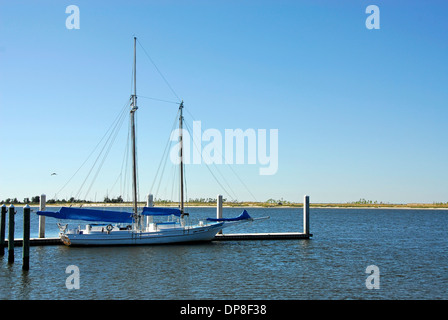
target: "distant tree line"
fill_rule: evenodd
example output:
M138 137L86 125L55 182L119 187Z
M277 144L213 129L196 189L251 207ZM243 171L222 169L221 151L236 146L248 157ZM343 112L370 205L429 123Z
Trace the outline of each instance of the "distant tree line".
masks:
M20 201L16 198L8 198L5 200L1 200L0 204L40 204L40 196L34 196L30 198L27 197ZM78 203L92 203L92 201L79 199L72 197L68 199L48 199L45 203L52 204ZM189 202L202 203L216 203L216 199L212 198L189 198ZM106 203L125 203L121 195L115 198L109 198L107 195L102 202ZM164 204L173 203L177 203L178 201L169 200L163 199L155 199L155 202ZM228 200L225 198L223 198L223 202L226 202Z
M349 203L351 204L359 204L363 205L370 204L386 204L380 201L381 202L379 202L375 200L376 201L368 200L367 200L363 198L357 201L351 202Z
M20 201L16 198L9 198L0 201L0 204L39 204L40 202L40 196L34 196L30 198L26 197L22 200L24 201ZM49 199L45 202L48 204L55 204L76 203L92 203L92 201L87 200L77 199L73 197L72 197L67 200L68 199ZM119 197L110 199L107 195L104 199L105 204L106 203L120 203L124 202L122 196L117 196Z
M208 197L210 198L189 198L188 202L201 203L216 203L217 201L217 199L216 198L212 198ZM225 202L228 200L225 198L223 198L223 202Z
M267 204L284 205L290 205L293 204L289 201L282 198L278 200L273 199L271 198L264 202Z
M124 201L121 195L116 198L114 198L110 199L107 195L104 199L104 203L123 203Z
M38 204L40 201L40 196L33 196L35 197L31 197L31 199L28 197L24 198L23 201L20 201L16 198L9 198L0 201L0 204L22 204L20 203L27 204Z

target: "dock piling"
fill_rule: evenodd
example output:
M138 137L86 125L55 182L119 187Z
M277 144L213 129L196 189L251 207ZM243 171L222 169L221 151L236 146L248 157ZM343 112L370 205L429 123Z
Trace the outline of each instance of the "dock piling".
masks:
M221 219L222 218L223 204L223 196L221 195L217 195L217 213L216 217L217 219ZM218 233L218 234L222 234L222 230L221 229Z
M146 206L149 207L154 207L153 194L148 194L147 197L147 201ZM153 217L148 215L147 217L146 215L146 226L148 227L150 223L152 223Z
M15 220L14 214L15 216L15 210L14 205L11 204L9 207L9 220L8 241L8 263L14 263L14 238Z
M41 238L45 238L45 216L43 215L39 215L39 222L38 237ZM39 212L40 211L45 211L46 209L46 195L44 194L42 194L40 198Z
M26 270L25 271L29 270L29 254L30 248L29 250L30 242L30 207L27 203L23 209L23 241L22 248L23 246L22 255L23 262L22 266L22 270Z
M307 195L304 196L303 213L303 233L307 235L309 235L309 196Z
M7 209L5 204L3 204L1 208L0 228L0 256L4 256L5 238L5 226Z
M148 207L152 207L154 206L153 201L153 196L152 194L148 194L147 197L147 202L146 206Z

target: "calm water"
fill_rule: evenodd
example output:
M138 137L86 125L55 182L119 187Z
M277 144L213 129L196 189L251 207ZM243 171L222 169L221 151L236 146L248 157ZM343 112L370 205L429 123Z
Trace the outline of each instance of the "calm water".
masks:
M193 245L170 245L131 247L70 248L62 246L30 247L30 272L22 272L21 247L15 247L16 261L13 265L7 264L7 249L4 257L0 257L0 299L264 299L268 300L287 299L448 299L448 210L318 209L311 208L310 229L314 235L312 240L253 241L215 242ZM249 213L254 217L270 215L270 219L227 232L285 232L302 230L302 213L300 209L250 209ZM80 271L80 289L67 290L65 268L70 265L77 265ZM366 268L370 265L376 265L380 272L380 289L366 289ZM216 210L212 208L203 209L193 208L191 214L199 217L214 216ZM47 236L57 235L56 220L47 217ZM17 207L16 224L16 237L21 237L22 221L22 209ZM224 217L237 216L242 210L225 208ZM32 212L32 237L37 236L37 216Z

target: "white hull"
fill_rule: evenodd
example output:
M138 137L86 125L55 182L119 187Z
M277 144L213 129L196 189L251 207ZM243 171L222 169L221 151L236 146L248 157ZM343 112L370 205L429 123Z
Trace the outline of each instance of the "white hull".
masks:
M209 241L213 240L215 236L223 227L223 223L216 223L210 225L202 226L186 227L163 229L156 231L144 232L129 230L121 230L113 231L109 233L105 232L77 233L73 233L61 234L61 239L66 245L73 246L104 246L133 245L140 245L163 244L204 241Z

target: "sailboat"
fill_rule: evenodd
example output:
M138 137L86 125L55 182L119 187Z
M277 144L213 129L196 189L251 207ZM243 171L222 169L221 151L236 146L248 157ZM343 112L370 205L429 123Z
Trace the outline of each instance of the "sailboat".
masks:
M85 208L63 207L58 211L37 211L38 215L50 216L62 220L81 220L96 223L89 223L83 227L69 229L67 224L58 223L60 231L59 236L63 243L69 246L143 245L206 241L212 241L216 234L224 228L245 222L254 220L245 210L238 216L234 218L208 218L195 224L190 223L189 214L185 212L184 203L183 180L182 128L183 118L182 113L183 107L183 100L179 106L179 119L180 192L180 203L179 208L146 206L139 210L137 200L137 181L135 125L134 118L137 111L136 76L136 37L134 37L134 70L133 74L134 90L131 96L130 113L132 152L132 178L133 182L132 189L133 198L132 213L116 211ZM154 217L166 217L168 221L160 222L155 222Z

